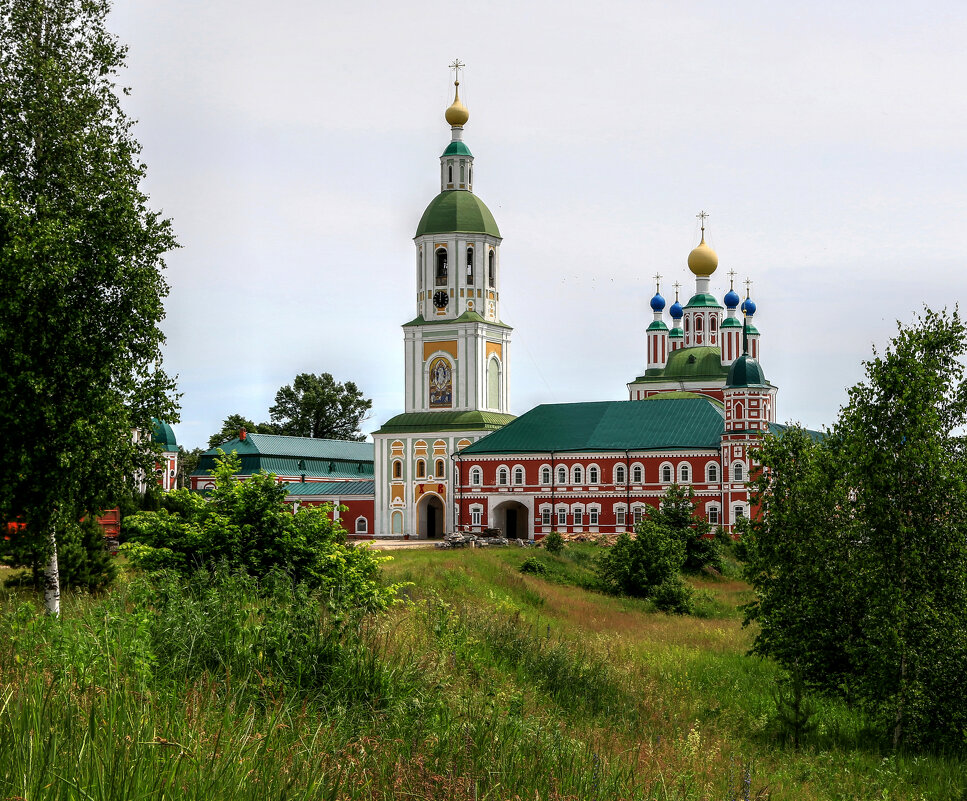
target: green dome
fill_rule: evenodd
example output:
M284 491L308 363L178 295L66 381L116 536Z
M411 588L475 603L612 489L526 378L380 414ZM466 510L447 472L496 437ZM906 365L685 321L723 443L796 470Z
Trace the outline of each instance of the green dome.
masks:
M164 452L177 452L178 448L176 438L170 425L156 418L152 418L152 441L162 445Z
M700 378L721 378L725 376L726 371L721 362L721 356L719 348L710 346L698 346L678 349L671 353L661 375L664 381L670 379L693 380Z
M478 197L469 191L461 190L450 190L439 193L428 205L419 223L415 237L427 234L459 232L472 233L484 233L500 238L500 233L492 213Z
M768 387L769 385L765 378L763 370L757 361L747 354L742 354L730 367L726 383L726 387Z
M464 156L472 158L472 153L464 142L460 141L451 141L443 153L442 156L452 156L456 155L460 156Z

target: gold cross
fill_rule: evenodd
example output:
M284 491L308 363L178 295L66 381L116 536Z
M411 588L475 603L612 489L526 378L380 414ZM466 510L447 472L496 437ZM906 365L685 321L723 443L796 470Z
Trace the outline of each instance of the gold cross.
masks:
M450 69L454 70L455 83L459 85L459 71L465 67L464 63L458 59L455 59L453 63L449 65Z
M709 215L703 210L695 216L701 221L701 230L704 235L705 221Z
M752 284L753 283L751 279L746 279L745 281L747 296L747 298L750 297L750 292Z
M734 289L734 277L736 273L734 269L731 269L728 274L730 278L730 290Z
M660 274L656 274L654 277L656 281L656 294L660 294L660 280L662 276Z

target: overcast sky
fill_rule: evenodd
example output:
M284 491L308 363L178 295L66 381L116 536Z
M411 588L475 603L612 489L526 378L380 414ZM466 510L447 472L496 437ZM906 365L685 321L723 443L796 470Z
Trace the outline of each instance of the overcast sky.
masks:
M511 404L517 415L543 402L626 399L625 384L643 371L654 274L660 272L666 299L677 279L685 301L695 288L685 257L698 240L697 212L708 211L708 241L720 255L711 290L722 298L730 269L753 280L763 369L778 389L778 416L817 428L832 422L868 357L924 306L951 306L964 298L967 150L967 4L961 2L486 2L253 2L249 0L118 0L110 24L129 48L126 107L137 123L153 206L171 218L182 248L167 257L166 368L178 376L183 417L174 430L185 447L202 446L230 412L265 421L276 391L300 372L326 373L357 383L374 402L366 433L403 408L403 324L414 316L415 279L412 236L426 204L439 192L439 156L451 136L442 114L452 98L451 60L467 62L460 93L471 111L464 137L475 156L475 191L494 213L502 234L501 317L513 327Z

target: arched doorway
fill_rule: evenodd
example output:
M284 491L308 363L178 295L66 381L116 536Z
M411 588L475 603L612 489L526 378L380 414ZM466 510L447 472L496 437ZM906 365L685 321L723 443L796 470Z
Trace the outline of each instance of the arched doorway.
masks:
M445 529L445 509L441 498L434 494L427 494L422 497L418 504L417 509L418 537L422 539L443 537Z
M496 506L493 513L494 527L500 529L503 536L509 539L530 539L530 513L526 506L516 501L508 501Z

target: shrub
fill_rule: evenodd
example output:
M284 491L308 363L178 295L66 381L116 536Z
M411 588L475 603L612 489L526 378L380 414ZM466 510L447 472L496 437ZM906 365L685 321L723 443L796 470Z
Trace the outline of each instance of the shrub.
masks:
M562 535L556 531L552 531L543 539L542 544L548 552L556 555L562 553L565 547L564 541Z
M548 571L546 565L534 556L529 556L522 564L520 568L519 567L520 572L543 576L547 574Z

